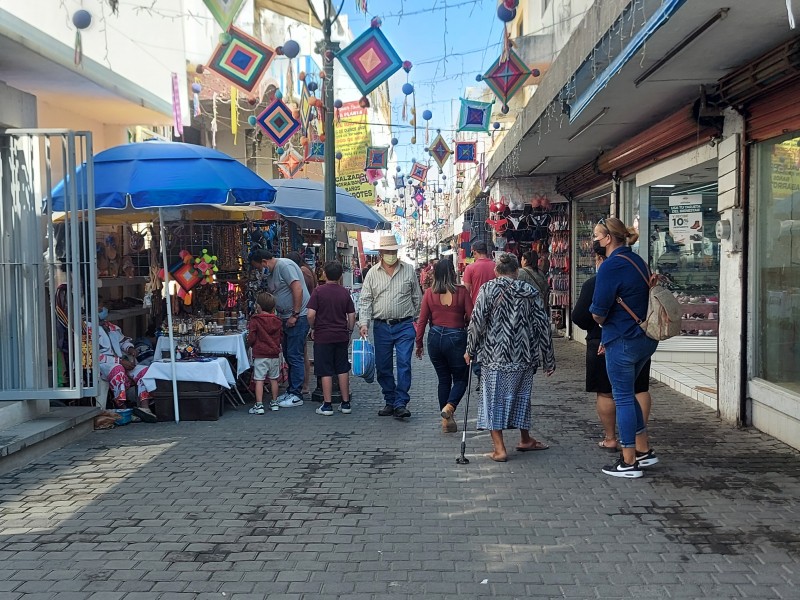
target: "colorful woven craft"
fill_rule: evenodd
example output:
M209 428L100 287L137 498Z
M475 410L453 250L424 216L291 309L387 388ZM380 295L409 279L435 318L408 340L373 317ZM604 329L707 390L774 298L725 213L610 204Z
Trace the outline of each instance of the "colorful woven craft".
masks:
M440 132L432 143L429 149L430 153L440 170L442 169L444 165L448 160L452 153L452 151L445 141Z
M365 171L368 184L369 183L373 183L382 179L384 175L383 171L379 169L368 169Z
M402 61L396 52L380 29L371 27L363 33L337 55L343 67L361 93L365 96L376 88L402 67Z
M368 146L367 148L365 169L388 169L388 161L389 147Z
M482 102L460 98L461 104L458 131L488 132L490 124L491 116L492 103Z
M304 162L324 162L324 153L325 145L318 135L314 126L310 124L308 134L309 141L305 148Z
M476 142L455 142L455 154L454 163L473 163L477 162Z
M239 12L244 4L244 0L203 0L203 2L212 14L214 18L223 30L227 30L233 22L236 16Z
M257 123L276 145L283 146L300 127L300 123L292 117L291 111L285 103L279 98L277 98L257 117Z
M312 112L312 107L310 103L311 96L304 80L302 84L299 107L301 122L301 126L303 134L307 135L308 133Z
M209 63L208 67L238 87L249 93L256 88L265 71L275 56L274 50L235 27L231 26L227 32L231 39L227 44L219 43Z
M283 154L277 164L278 167L282 174L285 178L292 179L300 170L303 166L303 157L293 147L289 147Z
M426 166L418 162L415 162L410 172L409 177L423 183L426 181L429 168Z
M498 58L483 76L483 80L506 107L509 101L524 85L531 74L530 69L514 51L509 47L505 61L502 56Z

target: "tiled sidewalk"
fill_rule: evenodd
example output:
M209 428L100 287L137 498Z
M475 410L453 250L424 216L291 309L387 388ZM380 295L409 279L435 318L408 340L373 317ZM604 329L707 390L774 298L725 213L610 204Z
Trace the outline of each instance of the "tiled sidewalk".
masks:
M313 403L257 417L238 410L213 423L139 424L95 434L23 470L0 477L0 600L366 599L509 598L800 598L800 460L796 452L759 432L737 430L717 420L712 411L658 383L653 386L654 404L651 433L663 462L638 481L604 477L598 469L613 456L595 446L601 435L591 397L583 392L583 345L557 342L558 371L552 378L536 377L534 434L552 445L548 452L513 453L508 463L496 464L481 456L489 450L489 435L468 433L468 466L455 465L461 435L441 435L434 396L436 380L427 358L414 362L413 417L406 422L376 416L381 404L377 386L357 382L353 415L315 416ZM475 396L473 392L470 420L474 428ZM513 445L517 437L509 431L506 442Z

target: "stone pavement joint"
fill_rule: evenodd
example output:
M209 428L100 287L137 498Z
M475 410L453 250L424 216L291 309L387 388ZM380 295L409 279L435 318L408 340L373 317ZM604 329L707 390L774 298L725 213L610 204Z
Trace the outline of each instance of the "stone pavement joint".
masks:
M467 453L470 465L456 465L461 434L441 435L435 391L438 382L427 358L413 363L412 418L402 421L375 414L383 405L378 386L353 379L354 413L325 418L314 415L315 403L258 416L229 409L219 422L139 424L96 433L0 479L0 600L277 599L456 598L797 598L800 574L800 455L759 431L731 428L700 404L654 382L651 438L662 462L637 481L606 478L599 469L614 456L595 446L602 435L591 396L583 392L583 347L575 342L556 341L558 368L552 379L537 375L534 387L533 434L551 445L549 452L512 453L507 464L495 464L483 456L490 448L488 432L474 432L478 394L471 391ZM506 431L506 444L512 449L518 436ZM461 428L464 402L455 414Z

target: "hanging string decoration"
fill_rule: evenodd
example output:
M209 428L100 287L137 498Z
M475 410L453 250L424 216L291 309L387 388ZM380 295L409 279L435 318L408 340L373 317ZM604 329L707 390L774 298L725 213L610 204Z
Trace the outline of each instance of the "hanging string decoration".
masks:
M425 122L425 144L428 144L429 140L429 125L432 118L432 112L429 110L424 110L422 115Z
M230 102L231 124L231 131L233 138L233 145L237 145L238 127L238 91L235 87L231 87L230 94Z
M215 20L221 27L225 31L230 27L243 6L245 0L203 0L203 2L211 13Z
M276 54L275 50L271 48L240 30L232 26L227 31L228 38L222 38L207 66L233 84L249 93L255 89Z
M488 132L491 118L491 111L493 103L482 102L460 98L461 105L458 130L460 131L479 132Z
M541 74L537 69L531 70L513 49L509 48L505 57L501 55L483 75L482 79L502 103L502 113L507 114L509 100L522 88L531 76L537 77Z
M374 169L388 169L388 161L389 147L368 146L366 152L366 161L365 170Z
M257 123L261 128L277 146L283 146L297 131L300 127L300 122L293 117L289 108L281 99L276 97L273 101L257 118Z
M426 181L429 167L418 162L414 162L409 177L423 183Z
M355 2L357 11L363 14L367 14L368 12L367 0L356 0Z
M458 164L473 163L477 162L477 142L455 142L455 153L454 162Z
M88 28L91 24L92 20L92 15L86 9L78 9L72 16L72 20L73 24L76 28L76 33L74 51L74 61L75 65L81 65L83 56L82 39L81 31Z
M200 83L200 79L196 77L191 87L193 94L193 116L198 118L201 114L200 103L199 95L202 89L202 84Z
M183 133L183 124L181 108L181 104L179 86L179 82L177 73L172 73L171 76L173 108L173 117L175 132L177 137L182 137Z
M372 26L365 31L342 51L337 56L342 66L364 97L384 82L402 67L403 63L379 27Z
M280 171L284 178L291 179L303 168L303 157L291 146L290 146L283 154L278 162L276 163Z
M436 137L430 147L430 154L439 167L440 173L452 153L452 151L440 133Z

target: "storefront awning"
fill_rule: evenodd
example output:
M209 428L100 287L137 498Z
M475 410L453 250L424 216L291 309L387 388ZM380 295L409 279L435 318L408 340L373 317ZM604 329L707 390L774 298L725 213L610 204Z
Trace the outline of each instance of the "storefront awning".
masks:
M256 0L256 8L267 9L277 14L285 16L303 23L307 23L316 28L321 28L321 25L310 10L307 0Z

